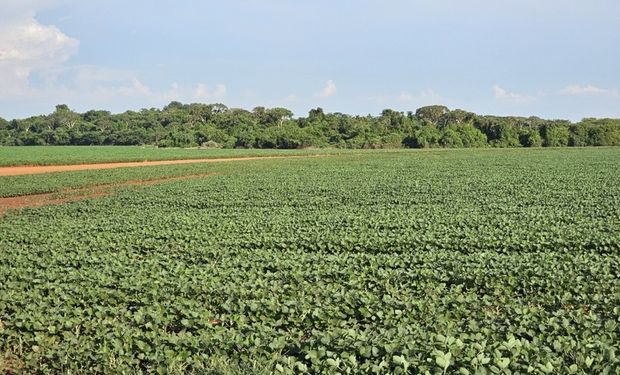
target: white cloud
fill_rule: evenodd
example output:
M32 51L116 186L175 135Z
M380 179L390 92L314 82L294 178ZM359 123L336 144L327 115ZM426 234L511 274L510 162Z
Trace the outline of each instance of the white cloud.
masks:
M30 85L29 78L33 72L42 72L56 69L61 66L76 52L79 45L78 40L68 36L53 25L42 25L35 18L34 10L29 11L25 9L13 6L9 10L10 16L4 15L0 24L0 80L2 84L0 88L0 97L6 97L26 95L30 94L33 89Z
M530 102L536 99L536 97L528 95L510 92L503 88L498 85L494 85L493 88L494 94L496 99L509 102L516 103L521 103Z
M155 105L161 105L166 104L171 101L194 102L205 102L221 100L225 98L227 91L225 84L217 84L212 91L207 85L200 83L193 87L189 86L182 86L175 82L171 84L169 90L159 91L153 90L147 85L134 77L128 82L124 82L120 84L110 85L105 86L105 82L93 81L90 89L82 89L88 92L92 92L94 97L101 100L108 100L118 96L139 99Z
M195 87L193 98L198 101L219 100L224 99L227 93L227 87L223 84L217 84L213 90L210 90L208 86L204 84L200 83Z
M95 86L84 90L90 93L89 97L94 97L100 100L107 100L115 97L138 98L146 98L155 99L158 95L152 92L149 87L134 77L131 79L131 83L122 84L118 86ZM74 89L73 93L77 95L80 91Z
M43 106L48 108L55 103L66 103L73 107L91 108L93 105L107 107L111 105L124 109L130 104L145 106L161 106L173 100L188 101L220 101L227 95L227 87L223 84L218 84L211 88L204 84L182 86L174 82L169 89L154 90L138 78L136 72L93 65L70 65L70 58L78 52L79 40L67 35L54 25L43 25L36 18L37 12L67 0L0 0L2 3L0 15L0 99L7 103L29 103L29 107L35 108Z
M132 84L131 88L127 92L130 94L137 94L141 96L152 96L152 92L151 92L150 88L141 82L136 78L132 78Z
M571 96L598 95L616 97L620 97L620 91L616 88L607 89L605 88L601 88L591 85L582 86L580 85L571 85L566 87L559 91L560 95Z
M336 94L337 90L337 88L333 80L328 80L325 85L321 92L317 94L317 97L325 99L331 97Z

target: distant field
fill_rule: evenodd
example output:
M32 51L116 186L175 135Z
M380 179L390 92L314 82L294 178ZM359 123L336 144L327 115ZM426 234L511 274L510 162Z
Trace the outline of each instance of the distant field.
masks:
M205 164L201 163L191 164L123 168L103 170L89 170L15 176L0 177L0 197L8 197L22 195L57 192L67 189L74 189L97 185L113 183L121 183L136 180L147 180L210 173L242 173L246 171L255 171L271 167L276 160L264 159L266 160L251 160L236 162ZM294 162L295 159L279 160L284 164Z
M147 186L121 188L112 195L65 204L8 211L0 220L0 371L49 374L63 373L352 374L618 374L620 365L620 148L580 149L509 149L358 152L323 158L297 158L75 172L0 178L0 196L170 176L210 175Z
M16 147L7 146L0 146L0 166L29 165L53 165L137 161L144 161L211 158L241 157L246 156L287 155L303 155L321 153L342 153L347 151L333 149L285 150L237 149L197 149L163 148L128 146L23 146Z

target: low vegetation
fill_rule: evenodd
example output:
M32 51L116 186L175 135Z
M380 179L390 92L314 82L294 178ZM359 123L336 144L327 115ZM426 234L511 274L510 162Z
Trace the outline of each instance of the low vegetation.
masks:
M420 152L368 152L313 159L276 159L221 165L221 173L202 178L176 181L67 204L8 212L0 221L0 367L0 372L37 373L213 373L332 374L336 373L417 374L617 374L620 370L620 177L620 149L579 149L497 150L455 150ZM164 170L171 173L189 166L174 166Z

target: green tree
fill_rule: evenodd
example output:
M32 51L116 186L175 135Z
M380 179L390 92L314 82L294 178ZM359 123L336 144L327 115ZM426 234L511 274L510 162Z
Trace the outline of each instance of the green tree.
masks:
M416 109L415 116L420 120L426 120L431 122L437 124L442 117L450 112L446 106L438 105L430 105L432 106L427 106Z
M213 106L205 104L197 103L190 104L188 111L189 113L190 121L195 124L201 124L203 125L210 121L213 115Z
M615 146L620 145L620 126L613 126L612 124L604 123L601 125L600 123L590 127L588 131L588 135L589 143L594 146Z
M79 115L64 104L57 105L53 113L8 121L0 118L0 145L67 144L83 145L96 144L124 145L147 144L182 147L210 144L226 147L294 148L305 147L377 148L382 147L485 147L489 145L497 147L576 146L597 146L620 145L620 119L584 119L577 124L561 120L546 120L536 117L516 117L482 116L458 109L451 111L445 106L428 106L404 113L386 108L377 116L353 116L342 113L326 113L321 107L310 110L307 117L293 118L293 114L289 109L257 107L250 111L238 108L229 108L220 103L212 104L193 103L188 105L174 100L162 109L153 108L114 114L107 111L91 110Z
M544 146L549 147L563 147L568 145L570 136L569 130L568 126L552 124L543 126L542 130Z
M460 133L457 131L456 126L448 126L443 129L440 141L440 144L445 147L454 148L458 148L463 147L463 142L461 138Z
M266 116L268 120L268 124L275 124L279 127L281 127L285 121L289 120L293 117L293 112L285 108L276 107L278 108L267 109Z
M440 116L437 123L441 126L445 126L450 124L461 125L473 123L476 117L475 113L465 111L460 109L455 109L457 110L449 111Z
M431 125L422 126L415 134L413 142L414 147L421 148L427 148L434 147L438 146L441 139L442 135L436 125L430 124Z
M319 122L324 120L325 118L325 114L322 108L318 107L316 109L312 109L309 111L308 120L310 122Z
M476 128L470 123L464 123L466 124L456 126L456 129L460 135L462 142L463 147L483 147L487 146L487 139L486 135Z
M53 130L59 127L64 127L68 129L73 129L80 119L80 115L74 111L70 110L68 106L64 104L57 105L54 113L50 116L49 129Z
M569 144L570 146L579 147L589 146L588 131L588 127L585 123L581 122L570 127Z
M540 147L543 145L543 141L539 131L535 128L531 129L531 128L523 131L521 135L519 136L519 140L522 146L527 147Z

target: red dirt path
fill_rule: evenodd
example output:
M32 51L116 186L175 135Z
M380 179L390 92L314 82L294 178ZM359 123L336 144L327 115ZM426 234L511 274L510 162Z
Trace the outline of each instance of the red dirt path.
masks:
M145 186L152 185L179 180L198 178L214 175L216 173L207 173L205 174L200 174L170 177L161 178L146 180L134 180L111 184L94 185L76 189L66 189L59 192L27 195L12 197L0 198L0 218L8 209L18 209L26 207L30 207L61 204L75 201L87 198L93 198L105 196L112 194L118 188L130 186Z
M137 167L196 163L211 163L250 160L267 159L323 157L328 155L298 155L276 156L237 157L231 158L192 159L170 160L153 161L131 162L98 163L88 164L64 165L28 166L20 166L0 167L0 176L11 176L46 173L72 171L119 168L124 167Z

